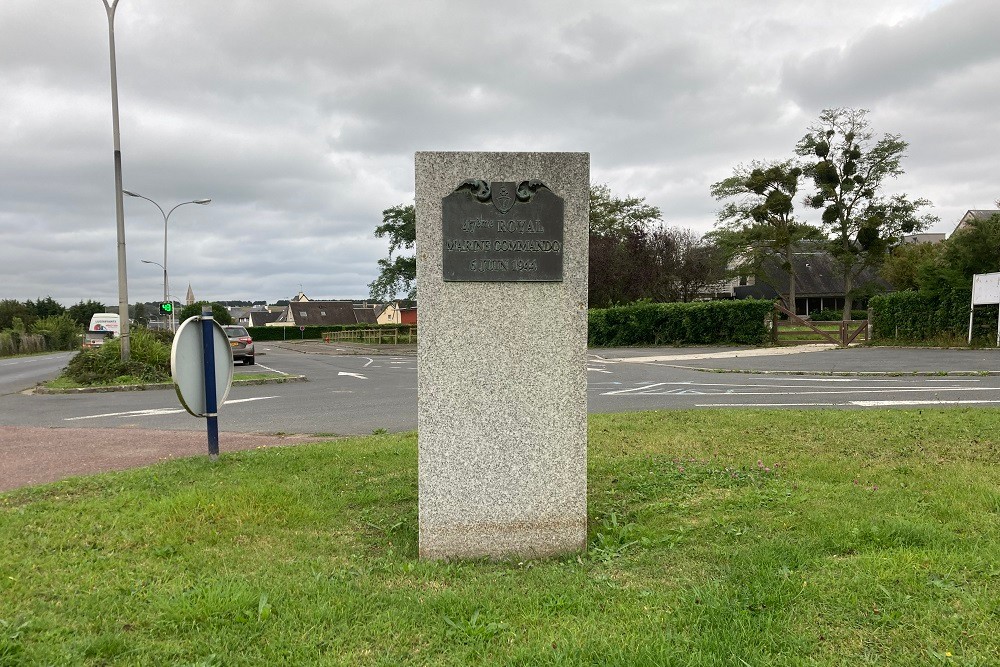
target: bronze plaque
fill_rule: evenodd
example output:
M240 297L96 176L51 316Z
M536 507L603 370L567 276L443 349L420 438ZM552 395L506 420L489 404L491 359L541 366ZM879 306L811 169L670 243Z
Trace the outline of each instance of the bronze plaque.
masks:
M526 281L559 282L563 280L563 254L564 200L550 191L541 181L501 182L488 183L482 180L468 179L442 200L443 220L443 276L445 281Z

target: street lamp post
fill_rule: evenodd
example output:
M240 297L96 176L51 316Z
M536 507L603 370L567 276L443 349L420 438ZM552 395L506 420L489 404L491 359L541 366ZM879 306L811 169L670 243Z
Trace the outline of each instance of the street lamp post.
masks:
M179 207L186 204L193 204L206 205L210 203L212 199L199 199L182 202L176 205L167 212L155 201L140 194L125 190L122 190L123 194L132 197L140 198L151 202L161 213L164 223L164 239L163 264L142 260L143 262L156 264L163 269L164 277L164 301L166 301L168 292L167 269L167 238L168 220L173 211ZM173 323L174 321L173 314L171 314L171 331L173 331Z
M113 132L116 203L117 255L120 332L120 345L121 361L128 361L130 354L130 342L127 285L124 214L123 209L122 173L118 103L114 27L115 10L119 0L114 0L109 4L108 0L102 0L106 8L109 30L110 62Z
M158 266L163 270L164 277L163 298L164 303L168 301L168 292L169 294L167 271L164 265L154 261L141 259L141 263L152 264ZM174 315L172 306L168 320L168 327L170 331L174 330L173 321L174 323Z

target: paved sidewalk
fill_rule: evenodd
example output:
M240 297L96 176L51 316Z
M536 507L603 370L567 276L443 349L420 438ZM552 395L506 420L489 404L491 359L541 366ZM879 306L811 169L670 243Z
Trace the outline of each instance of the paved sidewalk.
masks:
M618 348L592 349L591 354L605 360L621 363L653 363L695 369L772 373L794 373L899 374L913 373L928 374L976 374L981 373L1000 374L1000 348L974 349L867 347L840 348L828 345L805 345L773 348L727 347L703 348Z
M205 431L166 431L126 428L83 429L79 428L41 428L0 426L0 493L21 487L56 481L74 476L140 467L170 459L200 455L207 456L207 437ZM220 436L220 453L328 440L311 436L289 436L225 433Z
M320 340L292 341L261 341L256 344L261 347L266 346L297 352L312 354L342 355L385 356L416 356L416 344L382 345L376 346L342 342L326 343Z

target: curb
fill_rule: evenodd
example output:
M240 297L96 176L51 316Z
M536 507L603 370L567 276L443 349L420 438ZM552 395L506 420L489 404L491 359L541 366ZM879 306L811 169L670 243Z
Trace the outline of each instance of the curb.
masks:
M118 385L72 388L49 388L40 386L29 391L32 393L45 395L62 394L108 393L113 392L138 391L147 391L172 389L176 386L172 383L156 383L133 385ZM232 386L250 386L270 384L279 384L309 381L306 375L290 375L286 377L276 378L246 379L232 381Z

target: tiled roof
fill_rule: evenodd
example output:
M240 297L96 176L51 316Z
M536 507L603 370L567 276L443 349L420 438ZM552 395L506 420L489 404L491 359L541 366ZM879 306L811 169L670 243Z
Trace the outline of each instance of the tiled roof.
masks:
M832 255L824 251L793 253L792 263L796 273L796 297L827 296L844 296L844 281L842 268ZM782 268L783 258L773 255L764 261L753 289L736 288L741 292L752 292L760 298L770 298L778 293L786 293L789 280L788 272ZM873 284L880 291L891 291L891 285L878 275L878 270L868 267L853 279L855 288Z

